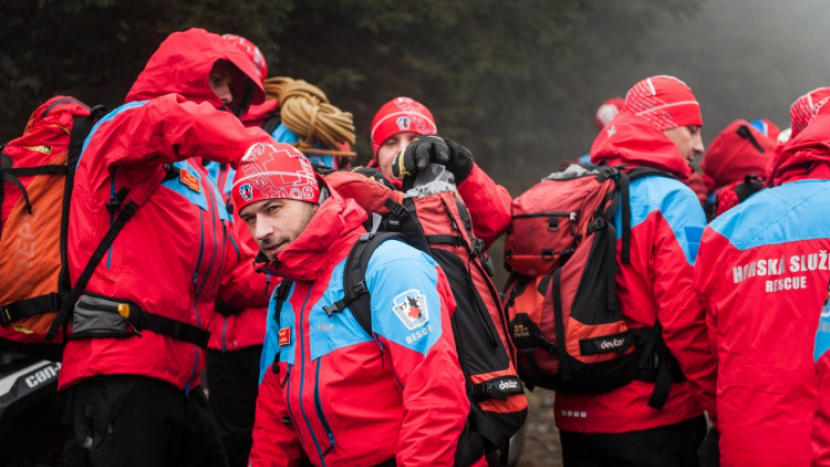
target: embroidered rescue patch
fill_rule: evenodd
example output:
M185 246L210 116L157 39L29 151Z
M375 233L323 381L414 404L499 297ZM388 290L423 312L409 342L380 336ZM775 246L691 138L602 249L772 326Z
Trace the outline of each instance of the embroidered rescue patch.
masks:
M286 327L279 330L279 338L278 343L280 346L287 345L291 343L291 328Z
M244 184L239 187L239 192L243 199L247 201L248 200L250 200L253 196L252 192L252 188L250 184Z
M200 193L201 189L198 178L196 177L187 170L181 167L180 172L180 181L186 186L195 192Z
M410 331L422 325L428 321L428 310L425 295L416 289L411 289L393 298L393 311L400 320Z

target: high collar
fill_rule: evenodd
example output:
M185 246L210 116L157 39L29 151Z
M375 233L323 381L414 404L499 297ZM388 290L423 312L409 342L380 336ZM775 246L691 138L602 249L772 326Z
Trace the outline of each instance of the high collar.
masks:
M596 138L591 149L591 162L597 164L604 161L613 166L624 164L630 169L637 167L648 167L669 172L685 181L691 174L691 168L676 145L664 134L646 121L627 112L619 114L604 127Z
M324 201L301 234L283 250L278 253L277 258L266 264L262 255L258 255L258 268L294 281L312 281L331 268L331 263L346 256L352 245L365 230L361 224L367 219L367 214L354 200L341 198L333 191L331 197Z
M777 186L785 183L809 178L816 179L830 179L830 115L818 114L807 127L792 140L783 146L772 162L768 186Z

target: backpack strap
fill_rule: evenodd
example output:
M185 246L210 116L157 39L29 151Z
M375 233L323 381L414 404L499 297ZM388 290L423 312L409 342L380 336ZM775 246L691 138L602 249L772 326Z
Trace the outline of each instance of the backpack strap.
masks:
M277 288L275 294L275 311L274 318L277 325L279 331L281 309L287 300L294 282L288 279L284 279ZM279 347L272 363L272 372L276 374L279 372L278 364L280 355Z
M281 121L281 115L278 109L262 123L261 128L270 136L276 129L280 125Z
M764 188L766 183L757 174L749 174L745 176L744 182L735 186L734 190L739 203L747 199L748 197Z
M10 303L4 306L0 304L0 325L8 325L16 321L50 311L57 310L61 307L61 295L57 293L50 293Z
M133 216L138 208L136 202L130 201L120 209L119 215L91 256L79 278L63 303L45 337L47 341L52 341L56 335L59 328L64 324L75 305L76 302L84 290L98 264L124 226Z
M658 320L652 328L642 328L635 330L643 343L639 365L642 370L636 379L654 382L654 389L648 401L649 406L658 410L662 408L667 400L673 383L685 381L685 378L679 370L673 371L672 367L677 365L676 361L671 354L662 337L662 325Z
M336 302L323 308L329 317L350 307L355 318L368 335L372 335L370 298L368 288L365 283L365 277L369 261L374 251L384 242L391 239L404 239L403 235L398 232L378 231L381 225L381 216L376 213L372 213L372 229L361 235L351 250L346 260L344 272L344 297Z

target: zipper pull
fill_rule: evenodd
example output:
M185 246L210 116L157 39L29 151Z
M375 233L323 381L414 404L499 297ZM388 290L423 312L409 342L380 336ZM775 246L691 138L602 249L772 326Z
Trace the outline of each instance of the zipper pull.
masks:
M264 295L265 299L269 299L270 298L268 295L268 290L270 286L271 277L271 273L270 272L266 272L266 283L264 291Z

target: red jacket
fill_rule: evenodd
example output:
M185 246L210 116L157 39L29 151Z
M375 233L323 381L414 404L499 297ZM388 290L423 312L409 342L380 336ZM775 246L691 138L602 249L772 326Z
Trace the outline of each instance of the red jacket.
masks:
M211 322L210 329L211 333L208 348L224 352L237 351L245 347L262 345L265 337L267 314L267 306L250 308L236 309L230 314L218 312ZM254 260L259 250L246 225L239 217L235 209L231 206L228 215L230 221L227 226L228 248L235 262L249 265L242 271L235 271L225 280L233 282L246 281L261 289L262 301L266 301L280 281L279 277L260 274L254 269ZM229 195L235 173L234 169L225 164L207 163L206 168L213 182L227 203L231 201ZM221 302L218 307L229 306L226 302Z
M709 333L719 364L717 391L720 437L721 466L761 465L770 466L808 465L812 454L810 442L811 422L816 405L817 382L813 357L813 349L821 308L826 301L830 271L830 222L826 216L815 214L825 211L830 200L830 116L817 116L806 129L786 145L776 159L770 175L771 189L762 190L712 222L704 233L695 273L695 287L706 308ZM828 456L830 444L825 444L823 458ZM819 373L822 378L825 367L820 362Z
M654 384L636 380L613 391L595 395L579 395L557 394L554 408L557 425L561 430L586 433L619 433L675 424L701 415L705 407L711 418L716 419L714 399L715 363L708 346L703 310L695 300L692 287L693 268L699 238L705 224L705 217L696 195L682 181L657 175L638 178L630 183L631 209L631 264L620 264L619 257L621 243L618 229L618 269L616 273L616 293L620 310L630 327L653 326L658 319L662 326L664 339L688 381L673 384L665 406L660 411L647 406ZM604 128L595 141L591 150L591 163L608 162L611 166L624 164L629 168L646 166L673 173L680 177L688 177L690 169L678 149L668 138L645 121L626 113L621 113ZM614 222L620 227L620 208Z
M452 466L455 448L470 409L449 318L456 304L442 271L427 255L393 240L383 244L373 253L365 280L371 295L373 336L367 334L348 310L328 316L322 307L341 299L345 258L360 235L366 231L362 226L368 215L352 200L344 200L334 193L320 207L302 234L282 251L267 269L295 281L285 305L280 309L278 368L267 367L257 401L250 466L297 466L301 448L316 466L371 466L394 458L399 466ZM415 297L420 311L416 321L401 303L411 303L404 297Z
M233 114L216 110L221 104L208 85L208 73L216 60L223 59L233 63L254 83L258 82L250 60L233 46L229 46L218 36L196 29L172 34L153 55L126 98L126 103L99 121L88 139L77 167L68 231L70 277L74 283L114 219L105 206L123 188L130 190L123 203L133 200L140 206L93 273L85 291L134 302L147 311L206 329L221 288L224 301L244 306L259 302L262 290L252 290L246 283L230 280L229 270L250 268L249 264L235 264L226 246L227 210L200 163L186 159L198 156L234 165L252 143L269 141L269 136L259 129L245 129ZM59 384L62 389L90 376L105 374L135 374L158 378L185 390L199 384L199 374L204 362L204 352L196 346L145 329L140 336L121 338L87 338L70 340L65 347ZM179 175L161 183L169 173L161 165L174 164ZM262 88L255 86L255 99L262 99Z

